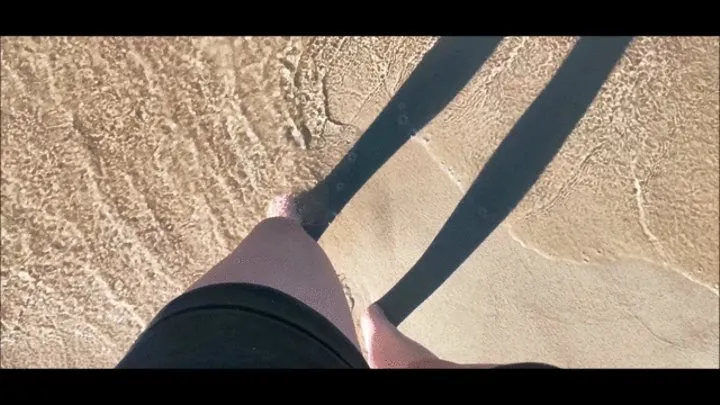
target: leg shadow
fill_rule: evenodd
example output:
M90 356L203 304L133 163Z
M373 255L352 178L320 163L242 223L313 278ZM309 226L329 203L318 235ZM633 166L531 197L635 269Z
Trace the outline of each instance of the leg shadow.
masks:
M502 39L501 37L449 37L439 39L425 55L414 71L367 130L327 177L311 190L298 196L299 206L303 212L305 230L317 241L334 218L365 183L408 139L421 129L441 111L456 96L490 56Z
M579 121L631 41L632 37L613 37L609 38L591 37L580 39L550 82L518 121L494 153L425 252L409 272L389 291L378 302L390 321L397 326L445 281L507 216L519 202L545 169Z

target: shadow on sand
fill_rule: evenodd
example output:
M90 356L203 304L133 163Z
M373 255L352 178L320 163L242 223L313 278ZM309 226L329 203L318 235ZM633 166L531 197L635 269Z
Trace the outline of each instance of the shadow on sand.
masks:
M590 37L580 39L546 87L520 118L486 164L428 248L413 267L378 302L391 322L398 325L436 290L453 273L511 212L536 181L583 116L603 84L631 41L633 37ZM457 94L497 46L500 38L451 38L440 40L426 56L416 70L367 131L320 186L324 195L316 198L327 202L325 220L307 230L317 239L332 219L380 166L407 141L413 128L417 132ZM427 86L427 91L417 86ZM443 70L434 72L435 67Z
M327 177L311 190L299 196L299 205L303 211L306 231L317 241L333 219L376 171L416 133L435 117L456 96L490 56L502 39L501 37L449 37L439 39L429 51L383 110L360 138Z

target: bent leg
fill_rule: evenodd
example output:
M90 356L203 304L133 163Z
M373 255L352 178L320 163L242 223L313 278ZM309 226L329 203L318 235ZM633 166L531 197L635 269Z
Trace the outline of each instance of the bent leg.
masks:
M218 283L248 283L262 285L279 290L299 300L317 311L332 323L358 347L358 341L350 310L340 281L330 261L317 242L310 237L296 220L283 217L267 218L258 224L237 247L234 251L199 279L189 290Z

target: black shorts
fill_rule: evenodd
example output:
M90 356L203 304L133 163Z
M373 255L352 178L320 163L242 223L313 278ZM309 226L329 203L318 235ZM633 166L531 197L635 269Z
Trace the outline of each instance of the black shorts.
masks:
M313 309L296 299L275 289L251 284L230 283L206 286L183 294L167 305L154 319L119 363L116 368L368 368L366 361L353 343L329 321ZM497 368L544 368L553 366L539 363L522 363L501 366Z
M369 368L363 356L353 343L329 321L314 310L298 300L277 290L258 285L233 283L207 286L185 293L168 304L155 318L120 362L117 368Z

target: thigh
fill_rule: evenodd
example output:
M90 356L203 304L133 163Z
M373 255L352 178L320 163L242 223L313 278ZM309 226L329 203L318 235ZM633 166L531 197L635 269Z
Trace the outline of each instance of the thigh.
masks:
M334 325L314 310L296 299L275 289L253 284L230 283L226 284L214 284L187 292L169 303L155 318L118 365L118 368L367 368L367 364L356 346Z
M342 331L359 348L356 332L342 286L330 261L317 242L310 237L299 224L291 220L277 217L267 219L258 224L233 252L196 282L190 289L221 283L248 283L270 287L283 292L299 300L321 314Z

